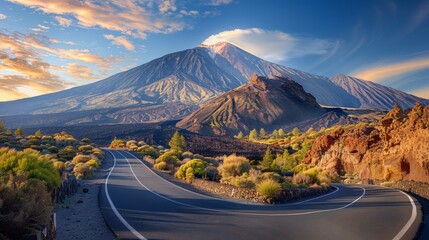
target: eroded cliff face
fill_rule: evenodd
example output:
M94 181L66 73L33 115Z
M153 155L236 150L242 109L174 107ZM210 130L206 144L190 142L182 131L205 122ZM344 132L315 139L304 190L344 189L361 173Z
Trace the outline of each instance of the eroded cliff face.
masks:
M303 161L307 163L315 165L321 168L330 170L335 169L340 174L355 174L362 179L368 179L392 181L403 180L411 180L425 182L429 182L429 106L423 107L418 103L409 111L404 111L400 107L396 106L374 125L369 125L363 124L353 129L347 130L340 129L333 133L322 136L315 140L311 150L308 152Z

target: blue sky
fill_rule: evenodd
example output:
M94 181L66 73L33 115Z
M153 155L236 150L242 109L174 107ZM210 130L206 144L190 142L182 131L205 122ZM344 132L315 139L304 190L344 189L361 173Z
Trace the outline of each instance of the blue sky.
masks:
M328 76L342 73L373 81L424 97L429 98L429 1L349 0L303 1L206 0L183 1L131 0L114 1L42 0L0 0L0 102L42 94L92 82L172 52L194 47L203 42L229 41L262 58L287 66L312 73Z

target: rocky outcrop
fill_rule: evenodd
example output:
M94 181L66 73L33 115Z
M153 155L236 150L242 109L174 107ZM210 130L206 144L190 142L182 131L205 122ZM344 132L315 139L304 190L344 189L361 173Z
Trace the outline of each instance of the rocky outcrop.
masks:
M356 175L361 179L369 179L389 181L411 180L429 183L429 106L424 107L419 103L417 103L410 111L404 111L400 107L396 106L375 124L361 124L352 129L345 130L342 128L333 133L322 136L315 140L311 150L308 152L303 161L309 164L315 165L328 170L335 169L340 174L351 174Z

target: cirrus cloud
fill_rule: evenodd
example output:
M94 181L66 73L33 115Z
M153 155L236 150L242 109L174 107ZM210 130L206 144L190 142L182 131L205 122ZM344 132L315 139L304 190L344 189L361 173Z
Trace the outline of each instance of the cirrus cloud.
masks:
M220 42L229 42L255 55L267 60L277 62L283 61L291 58L300 57L308 55L322 55L327 53L335 46L335 42L328 40L296 36L279 31L273 31L256 28L252 28L248 29L237 29L229 31L225 31L211 36L206 39L202 44L211 45Z
M385 80L389 78L398 76L412 72L420 70L429 68L429 58L415 58L417 59L412 59L394 63L389 64L372 66L352 73L352 75L358 78L378 82Z
M125 36L120 36L116 37L112 35L108 34L104 34L106 35L103 35L106 39L111 40L112 40L112 44L115 45L122 46L126 48L127 50L131 51L135 49L135 46L129 41L128 40Z
M6 19L8 17L4 14L1 14L0 12L0 20Z

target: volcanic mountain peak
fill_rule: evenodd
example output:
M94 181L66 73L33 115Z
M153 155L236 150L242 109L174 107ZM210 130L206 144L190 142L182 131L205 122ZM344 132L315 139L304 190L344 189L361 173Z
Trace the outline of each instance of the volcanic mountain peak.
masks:
M257 75L253 75L246 84L228 92L201 107L200 109L178 123L177 126L194 132L213 133L219 135L230 135L240 131L248 131L254 128L259 128L263 127L270 130L296 122L306 120L320 116L325 112L319 105L314 97L310 94L304 91L303 87L289 78L280 76L271 79Z

